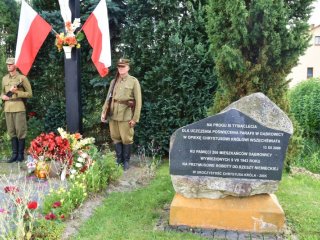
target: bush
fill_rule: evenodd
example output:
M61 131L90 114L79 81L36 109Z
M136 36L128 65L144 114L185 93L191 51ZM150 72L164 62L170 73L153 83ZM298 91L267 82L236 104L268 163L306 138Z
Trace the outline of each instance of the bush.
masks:
M133 61L130 73L140 81L142 92L143 103L140 121L135 130L135 143L144 147L148 151L147 144L154 140L155 147L160 148L161 154L168 153L170 137L177 129L206 117L208 108L212 105L212 96L215 90L216 78L213 68L214 61L209 52L209 44L205 26L206 21L205 14L205 6L198 1L150 1L147 5L132 1L128 2L126 14L126 27L122 33L123 43L119 50Z
M99 157L99 152L91 153L93 158L97 160L95 162L85 173L77 175L73 178L69 178L68 187L61 187L56 190L51 190L49 194L44 199L43 211L46 216L47 217L53 220L61 220L68 217L72 212L76 208L80 206L87 198L89 193L96 193L101 191L106 188L107 184L111 181L113 181L120 177L122 173L122 168L116 165L113 152L109 152L106 154ZM55 216L54 218L50 218L50 214ZM59 207L54 206L59 202Z
M289 97L291 112L303 130L305 136L309 137L320 138L320 97L319 99L320 93L320 79L310 79L299 84L289 92Z
M42 239L51 240L60 240L64 229L64 225L63 224L51 221L48 221L44 219L39 219L41 220L38 220L33 231L33 239L38 240Z
M12 150L11 149L11 140L9 136L6 131L0 136L0 161L5 158L9 156L10 155Z
M60 99L60 101L57 100L57 101L51 103L51 105L49 106L45 116L45 131L48 132L56 132L59 127L66 129L66 112L65 103L64 99Z
M296 166L305 168L310 171L316 173L320 173L320 162L319 160L320 158L319 141L316 140L311 138L304 138L302 141L303 147L304 145L304 150L301 155L300 155L293 160L293 164Z
M29 118L27 123L28 127L28 131L26 139L27 145L28 147L30 143L30 142L43 132L44 132L44 121L41 120L35 117L30 117L32 118Z
M303 131L301 127L300 127L298 123L292 115L291 114L290 118L293 124L293 128L294 130L293 134L290 139L289 143L285 160L285 164L284 167L287 172L290 172L291 168L291 166L297 162L301 157L304 151L304 144Z

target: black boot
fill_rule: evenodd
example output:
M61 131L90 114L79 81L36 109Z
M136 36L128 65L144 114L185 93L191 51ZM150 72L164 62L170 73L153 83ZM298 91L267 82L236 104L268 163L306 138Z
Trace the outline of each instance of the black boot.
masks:
M129 169L129 164L131 153L131 148L132 144L126 144L128 145L123 145L123 158L124 166L123 166L125 171Z
M116 156L117 160L116 160L118 165L122 165L123 163L123 145L120 141L120 143L117 143L114 145L115 147Z
M24 161L24 157L25 143L25 139L19 139L18 142L18 154L17 161L21 162Z
M11 140L12 148L12 154L11 158L6 162L10 163L15 162L17 160L18 154L18 141L17 137L13 137Z

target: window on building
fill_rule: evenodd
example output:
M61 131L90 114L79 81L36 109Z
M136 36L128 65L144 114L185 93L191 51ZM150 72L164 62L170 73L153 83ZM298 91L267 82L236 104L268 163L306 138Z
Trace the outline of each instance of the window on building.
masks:
M313 76L313 68L312 67L308 67L307 70L307 78L312 78Z
M320 36L315 36L315 45L320 45Z

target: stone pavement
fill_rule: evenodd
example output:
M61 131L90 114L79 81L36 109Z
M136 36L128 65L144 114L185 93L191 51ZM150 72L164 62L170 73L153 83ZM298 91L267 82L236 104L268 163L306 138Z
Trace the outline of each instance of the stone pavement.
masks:
M29 175L26 167L24 163L7 163L1 160L0 165L0 204L6 199L7 195L4 191L4 187L9 186L17 186L23 194L29 194L23 191L31 193L30 200L39 202L38 203L40 207L42 203L43 196L49 193L50 189L56 189L62 186L66 186L67 182L62 182L57 178L51 178L47 180L43 181L39 181L33 174Z
M265 240L283 240L287 239L286 237L281 234L261 233L241 232L235 231L231 231L215 229L206 229L192 228L185 226L180 226L176 227L168 226L168 227L164 229L168 231L189 232L195 234L207 239L212 239L219 240L217 239L232 240L254 240L258 239Z

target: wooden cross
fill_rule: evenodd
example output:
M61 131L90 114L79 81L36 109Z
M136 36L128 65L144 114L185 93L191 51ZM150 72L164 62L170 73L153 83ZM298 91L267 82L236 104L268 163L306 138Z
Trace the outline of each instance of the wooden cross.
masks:
M64 58L65 70L65 84L66 106L66 113L67 127L67 131L71 133L79 132L81 133L83 132L82 125L82 116L81 93L81 73L80 69L81 69L80 65L81 59L80 60L81 52L80 48L72 47L71 58L69 59ZM80 18L80 0L70 0L69 4L72 15L72 22L76 18Z

